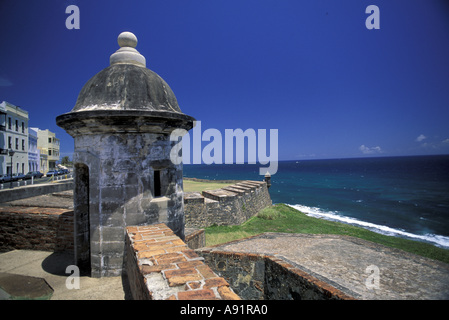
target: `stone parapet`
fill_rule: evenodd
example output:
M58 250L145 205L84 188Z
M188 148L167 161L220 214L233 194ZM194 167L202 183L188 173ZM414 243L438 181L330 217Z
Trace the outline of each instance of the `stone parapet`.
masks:
M300 269L298 266L282 257L273 255L242 252L232 252L220 250L219 248L210 247L195 250L196 253L205 258L205 262L220 276L221 276L229 282L230 286L242 299L249 300L354 300L354 298L329 284L320 280L308 273Z
M9 206L0 207L0 250L38 250L59 252L60 251L73 252L73 210L57 208L48 208L20 206L11 207Z
M186 227L193 227L202 228L214 225L239 225L255 215L264 208L272 204L266 183L262 181L242 181L220 189L203 191L202 193L196 192L184 192L184 209L185 213Z
M185 231L186 236L185 237L185 241L189 248L194 249L203 248L206 244L205 233L204 229L187 228Z
M145 300L240 300L229 286L228 282L216 274L204 263L203 258L199 256L191 249L163 223L154 225L126 227L126 259L125 264L131 293L134 299Z
M58 192L62 192L68 190L73 190L74 187L73 178L69 179L42 184L26 185L10 189L0 189L0 203L29 198L52 193Z

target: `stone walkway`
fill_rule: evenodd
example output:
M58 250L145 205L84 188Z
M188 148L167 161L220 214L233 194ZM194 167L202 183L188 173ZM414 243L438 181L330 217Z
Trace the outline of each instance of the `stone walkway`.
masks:
M331 285L356 299L373 300L384 300L395 299L399 300L438 299L445 300L449 299L449 265L363 240L351 237L331 235L310 235L298 234L266 233L261 235L215 247L214 250L268 254L278 256L297 266L302 270Z
M50 208L56 208L73 209L73 191L65 191L61 192L51 193L44 195L17 200L1 203L0 202L0 206L28 206Z
M124 288L122 277L94 278L82 275L79 279L79 289L75 288L69 289L66 285L66 281L73 272L66 273L66 267L73 264L73 254L57 253L43 251L21 250L15 250L4 253L0 253L0 300L5 299L10 299L10 295L27 299L35 299L44 296L53 300L124 300L130 297ZM36 288L36 281L44 279L53 292L49 295L46 287L40 284ZM7 290L12 284L13 291ZM75 284L70 279L68 283Z

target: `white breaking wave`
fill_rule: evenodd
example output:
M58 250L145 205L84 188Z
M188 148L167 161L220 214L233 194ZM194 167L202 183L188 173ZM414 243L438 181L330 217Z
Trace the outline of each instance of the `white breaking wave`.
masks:
M396 229L386 226L363 221L353 218L343 216L339 215L334 211L323 211L322 209L314 207L310 207L302 205L288 205L310 216L317 218L323 218L329 220L337 221L353 225L361 226L362 227L381 234L393 236L401 236L409 238L418 239L423 241L430 242L442 247L449 248L449 237L445 236L432 234L420 235L410 233L400 229Z

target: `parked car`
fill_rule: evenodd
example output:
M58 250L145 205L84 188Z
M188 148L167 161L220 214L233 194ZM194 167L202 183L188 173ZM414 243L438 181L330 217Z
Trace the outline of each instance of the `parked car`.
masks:
M25 179L25 174L21 173L14 173L12 177L13 181L18 181L24 179Z
M58 175L58 171L54 170L49 170L51 171L48 171L46 175L47 177L54 176Z
M62 175L63 174L68 174L69 172L69 170L68 169L60 168L62 169L58 169L58 173Z
M0 175L0 183L4 183L12 181L11 180L11 176L9 175Z
M25 176L25 179L31 179L31 177L38 178L40 178L44 176L44 174L39 171L30 171L32 172L28 172Z

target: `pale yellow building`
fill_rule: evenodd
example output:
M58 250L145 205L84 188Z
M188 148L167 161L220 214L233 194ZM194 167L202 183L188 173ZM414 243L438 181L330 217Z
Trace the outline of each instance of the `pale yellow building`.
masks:
M37 142L37 146L40 152L40 166L41 172L46 173L47 171L57 169L56 165L60 158L60 139L56 138L55 134L47 129L43 130L36 128L32 128L37 131L38 138Z

